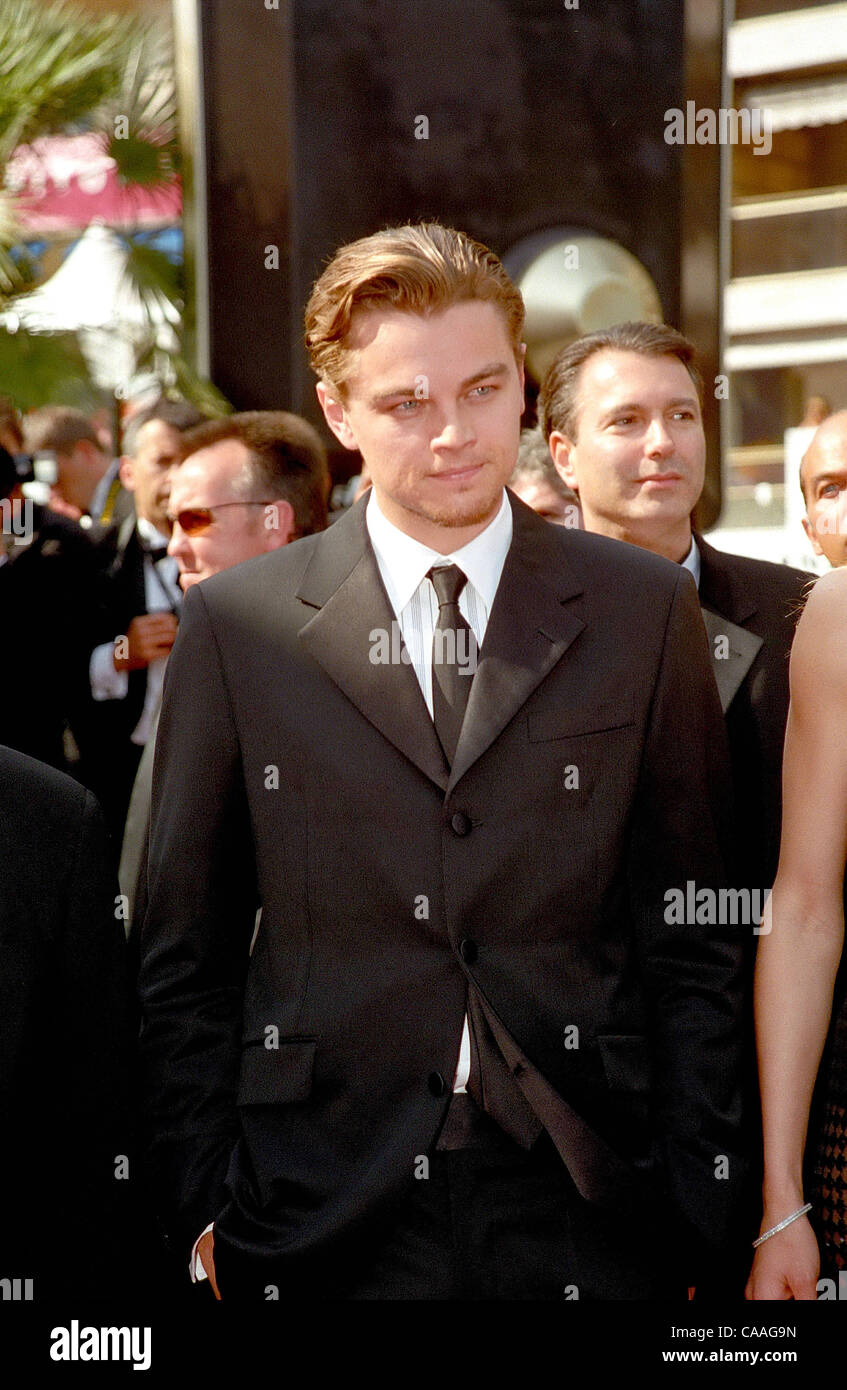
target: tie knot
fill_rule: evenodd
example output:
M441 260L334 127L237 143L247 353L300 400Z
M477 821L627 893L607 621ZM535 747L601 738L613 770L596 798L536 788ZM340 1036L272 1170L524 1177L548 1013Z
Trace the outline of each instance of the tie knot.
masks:
M434 587L440 609L446 605L456 605L460 595L467 582L467 577L461 569L455 565L433 567L427 574Z

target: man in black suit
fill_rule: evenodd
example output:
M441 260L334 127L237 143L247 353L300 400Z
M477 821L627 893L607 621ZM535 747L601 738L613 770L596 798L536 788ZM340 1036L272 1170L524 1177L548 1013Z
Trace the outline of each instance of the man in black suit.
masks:
M717 551L691 525L691 515L702 491L705 474L705 440L700 412L701 385L693 345L673 328L634 321L582 337L560 353L549 370L539 398L539 413L553 458L564 480L578 493L586 529L640 546L688 568L697 582L712 664L729 735L739 836L737 862L741 883L760 890L769 889L775 876L780 836L782 750L789 702L788 661L796 621L811 575L789 567Z
M724 1294L742 1290L749 1262L749 1244L758 1229L759 1197L758 1166L761 1142L752 1011L752 975L764 898L775 877L780 842L782 753L789 702L788 665L795 624L811 576L793 568L717 551L691 526L691 514L703 490L706 446L700 411L702 385L694 358L694 346L672 327L636 322L620 324L578 340L560 353L548 372L539 397L539 412L552 456L564 480L578 492L586 529L650 550L690 570L696 580L714 675L726 721L731 756L737 829L732 871L738 889L749 891L750 912L743 925L746 995L745 1085L747 1125L745 1147L752 1161L733 1260L726 1265L713 1292Z
M386 231L341 249L314 288L307 311L307 339L326 421L344 446L361 449L373 489L327 531L204 580L189 592L166 683L154 779L148 910L141 946L142 1058L153 1171L173 1240L228 1300L269 1298L636 1298L684 1295L698 1242L721 1241L736 1183L738 1000L736 931L669 913L667 894L693 878L711 893L721 883L728 773L723 725L690 575L646 553L544 522L504 489L516 461L523 399L523 302L494 254L459 233L429 224Z
M131 1216L126 1200L131 1180L126 1130L127 1058L124 934L114 906L117 886L109 869L104 828L94 797L75 781L22 754L0 746L0 1132L0 1189L5 1195L0 1250L0 1279L19 1280L18 1295L39 1302L55 1296L107 1295L120 1271L122 1251L112 1236Z
M204 417L186 402L161 400L135 416L127 428L120 478L135 500L132 513L104 534L97 547L103 572L98 641L90 657L90 679L98 759L94 784L118 853L128 805L138 765L158 710L166 660L175 639L181 596L176 562L166 553L171 530L167 515L171 471L182 456L182 431L200 423Z
M13 455L0 445L0 611L4 616L6 640L0 692L0 741L87 782L90 769L84 757L89 750L90 719L87 665L95 630L97 558L95 548L82 528L74 521L24 497Z

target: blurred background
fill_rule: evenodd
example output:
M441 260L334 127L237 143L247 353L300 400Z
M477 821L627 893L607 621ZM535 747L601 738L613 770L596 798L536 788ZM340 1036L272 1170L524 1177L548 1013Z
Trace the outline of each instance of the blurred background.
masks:
M25 411L50 402L79 406L114 434L127 411L166 390L213 412L284 407L320 423L302 341L302 311L311 283L337 245L391 222L436 217L477 235L503 257L527 299L531 414L539 379L558 348L581 333L627 317L665 318L695 339L705 365L709 477L698 520L725 549L816 568L800 525L799 458L815 422L847 404L847 4L776 0L376 0L4 0L0 13L0 390ZM772 146L667 143L666 111L707 109L769 110ZM330 461L338 484L357 472L357 461L333 448Z

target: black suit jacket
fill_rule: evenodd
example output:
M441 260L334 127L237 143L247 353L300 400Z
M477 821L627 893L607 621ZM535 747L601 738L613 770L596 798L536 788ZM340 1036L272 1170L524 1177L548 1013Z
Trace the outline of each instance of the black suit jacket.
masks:
M126 1154L127 1048L123 929L114 912L117 886L108 867L104 827L93 796L76 782L19 753L0 746L0 1133L0 1189L5 1195L0 1244L0 1278L33 1278L35 1302L59 1295L103 1294L112 1289L122 1254L112 1238L129 1213L122 1200L134 1174L119 1176L118 1155Z
M146 600L144 550L134 512L121 523L111 528L100 539L97 546L101 572L100 605L98 615L98 645L127 632L132 619L147 612ZM127 697L122 700L101 702L98 711L101 723L101 736L111 741L128 739L137 724L143 708L146 690L147 672L143 669L129 673L129 687Z
M739 929L668 924L665 893L674 886L719 884L729 796L725 732L690 574L634 547L547 524L512 496L514 534L491 614L453 767L448 770L412 668L372 663L378 629L391 631L393 616L365 529L365 498L329 530L205 581L190 591L167 675L156 757L147 916L142 941L142 1057L154 1173L175 1235L188 1247L212 1218L219 1236L258 1258L272 1253L295 1273L308 1256L332 1256L343 1237L384 1212L413 1182L415 1158L431 1149L449 1101L470 977L528 1061L626 1161L662 1185L668 1198L703 1234L719 1239L727 1219L733 1181L715 1181L715 1155L727 1154L736 1177Z
M814 576L791 567L719 552L698 535L694 536L702 558L699 594L709 633L712 663L725 711L730 748L738 826L736 876L746 887L764 890L773 884L778 860L781 820L781 780L783 745L789 702L789 655L803 599ZM729 640L723 645L719 639L725 634Z
M2 678L0 682L0 741L36 759L87 780L84 766L68 759L64 730L69 727L84 758L91 751L89 739L90 719L88 660L96 628L96 551L79 524L40 505L32 505L33 533L30 544L12 548L10 560L0 566L0 605L6 638Z

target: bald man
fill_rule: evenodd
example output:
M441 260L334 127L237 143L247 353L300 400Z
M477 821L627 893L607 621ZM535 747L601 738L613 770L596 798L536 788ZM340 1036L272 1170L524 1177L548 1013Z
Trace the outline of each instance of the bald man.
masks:
M803 527L815 553L824 556L833 567L839 567L847 561L847 410L841 410L830 416L818 427L801 462L800 479L807 515L803 520Z

